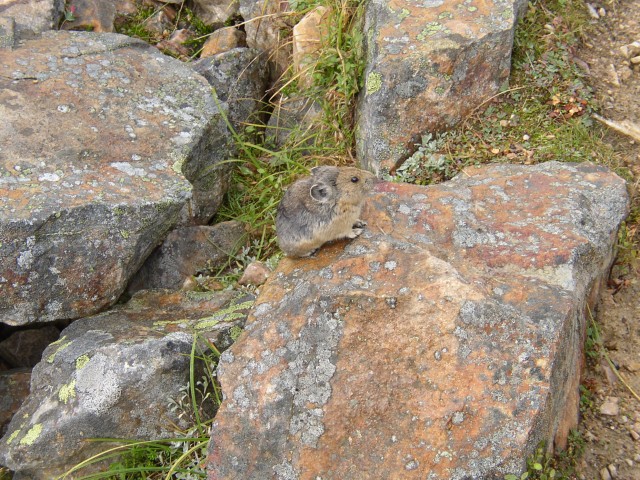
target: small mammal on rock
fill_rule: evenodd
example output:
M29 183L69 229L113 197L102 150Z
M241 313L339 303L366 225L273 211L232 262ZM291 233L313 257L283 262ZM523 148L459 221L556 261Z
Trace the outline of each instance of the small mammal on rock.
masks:
M291 185L285 193L278 207L276 222L276 231L280 248L289 257L305 257L313 254L326 242L343 238L355 238L362 233L366 224L359 219L365 196L371 189L377 179L372 173L352 167L319 166L311 169L311 176L300 179Z

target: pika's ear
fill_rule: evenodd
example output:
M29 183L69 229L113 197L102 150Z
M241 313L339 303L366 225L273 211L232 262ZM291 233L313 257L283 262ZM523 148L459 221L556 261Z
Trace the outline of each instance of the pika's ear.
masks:
M310 171L312 175L314 175L318 174L321 167L319 166L318 166L311 168L311 170Z
M315 200L320 203L324 203L328 201L331 197L333 193L333 189L328 185L324 183L313 184L310 190L310 196Z

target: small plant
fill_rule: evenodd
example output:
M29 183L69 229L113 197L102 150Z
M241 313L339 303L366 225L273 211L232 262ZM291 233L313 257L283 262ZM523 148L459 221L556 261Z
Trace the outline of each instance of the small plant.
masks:
M61 480L79 472L84 468L110 462L108 469L81 477L73 477L88 480L108 479L113 480L177 479L184 480L206 479L205 461L209 439L208 435L210 424L222 398L215 372L220 353L212 343L195 334L190 357L189 381L180 391L178 398L169 400L169 408L179 419L184 420L191 426L184 431L177 430L174 438L146 441L114 439L94 439L93 441L117 445L78 464L59 478ZM201 368L204 373L198 378L197 373Z
M457 173L457 169L452 158L445 154L441 153L446 143L446 133L435 135L428 133L422 136L422 140L420 144L415 144L418 148L416 152L407 159L401 166L397 168L394 176L388 175L385 179L399 182L403 182L424 185L441 182L445 180L449 179Z

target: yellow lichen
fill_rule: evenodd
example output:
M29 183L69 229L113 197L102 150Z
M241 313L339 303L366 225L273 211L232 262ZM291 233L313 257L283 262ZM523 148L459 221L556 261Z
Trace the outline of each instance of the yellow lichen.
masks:
M368 76L366 82L366 91L368 95L375 93L381 88L382 84L382 74L375 72L371 72Z
M211 316L205 317L200 319L195 328L199 330L209 328L222 321L229 321L244 317L243 313L238 313L238 310L250 309L254 302L250 301L241 303L231 305L224 309L220 310Z
M38 423L33 426L19 442L22 446L23 445L31 446L39 436L43 429L42 424Z
M79 370L83 368L89 363L90 359L90 357L86 354L84 354L76 359L76 369Z
M73 341L69 341L63 344L62 344L57 348L55 352L50 355L47 359L48 364L49 363L53 363L57 354L68 347L72 342ZM59 342L59 341L64 339L66 337L64 337L58 341L53 343L57 343Z
M17 429L10 435L6 442L8 444L10 444L19 434L21 430L22 429Z
M59 391L58 396L59 400L65 404L67 404L71 399L76 397L75 387L76 383L75 379L68 384L62 386Z

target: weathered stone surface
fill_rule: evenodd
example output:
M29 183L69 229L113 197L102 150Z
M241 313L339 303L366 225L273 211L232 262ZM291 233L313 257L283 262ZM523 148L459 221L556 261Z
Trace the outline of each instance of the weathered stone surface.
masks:
M523 469L527 457L542 439L552 442L567 415L577 421L578 389L584 341L587 294L607 272L618 227L629 207L624 181L602 168L587 164L550 163L531 167L506 165L470 168L447 184L428 187L382 182L367 202L362 217L369 225L358 239L323 248L315 258L300 260L284 259L262 290L239 342L222 355L219 372L225 399L212 427L209 479L337 479L384 478L461 480L499 478Z
M30 368L35 366L41 359L42 353L49 344L57 340L61 332L55 326L46 326L41 328L16 331L0 343L0 358L13 368L27 367Z
M65 0L0 0L0 17L9 17L14 19L16 31L19 37L23 38L55 28L58 24L64 11Z
M248 46L266 52L268 56L270 67L270 80L276 81L288 67L291 54L291 46L281 31L292 27L288 22L290 14L288 3L277 0L239 0L239 11L245 22L246 41Z
M195 62L194 69L206 78L209 83L214 89L218 98L228 109L229 119L236 130L240 130L244 127L243 123L255 123L263 109L263 99L268 83L268 74L267 55L255 49L249 48L238 48Z
M196 13L205 24L211 25L219 23L222 24L237 15L239 11L239 0L193 0L194 8Z
M42 361L33 370L30 395L13 419L0 443L0 463L17 472L24 478L50 480L93 454L105 449L105 444L85 441L90 438L155 439L176 437L175 424L184 429L187 425L171 408L170 399L177 400L189 377L190 354L196 331L222 349L231 343L232 327L241 327L253 298L246 295L238 298L238 292L210 293L181 293L141 292L127 304L99 315L78 320L63 331L60 340L46 349ZM202 374L199 366L197 378Z
M31 371L30 369L21 369L4 372L0 372L0 435L4 435L12 418L29 394Z
M238 48L246 47L246 34L242 31L234 27L226 27L214 31L209 37L203 46L200 58L206 58Z
M131 282L128 288L130 292L146 289L158 288L175 289L181 288L187 278L201 272L215 272L223 268L227 263L230 257L234 256L245 241L245 229L243 223L235 221L229 221L210 226L200 226L179 228L171 232L160 247L153 252Z
M327 23L329 11L328 7L318 6L306 14L293 28L292 45L292 61L295 73L299 74L298 83L301 88L307 88L311 86L313 82L313 65L317 62L318 58L317 52L322 48L324 39L328 33L329 27Z
M86 30L96 32L114 32L114 22L116 14L116 5L114 1L106 0L70 0L67 7L73 12L74 20L64 22L62 28L69 30Z
M229 163L217 164L230 156L231 137L205 80L179 61L164 56L143 42L120 35L60 31L46 33L40 38L28 41L21 48L1 53L0 65L0 205L0 321L14 325L89 315L116 301L133 273L176 223L206 222L214 214L228 185Z
M358 105L356 138L358 157L364 167L375 172L391 169L413 152L423 133L445 130L459 122L474 109L498 91L509 76L512 44L517 15L526 3L522 0L509 0L466 2L454 4L440 0L430 0L420 3L403 0L381 0L367 3L365 14L365 37L366 49L365 88L361 93Z
M15 41L15 20L11 17L0 17L0 49L9 49L14 47Z

